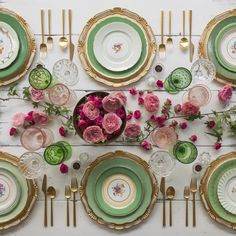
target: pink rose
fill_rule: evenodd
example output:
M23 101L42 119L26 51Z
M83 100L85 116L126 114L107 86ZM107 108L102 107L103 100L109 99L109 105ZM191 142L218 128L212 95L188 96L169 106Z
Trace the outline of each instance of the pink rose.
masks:
M182 114L186 116L191 116L198 115L200 111L200 107L191 103L192 102L185 102L182 107Z
M98 126L90 126L88 127L84 130L83 135L84 140L88 142L89 143L98 143L104 141L104 137L105 139L102 129Z
M123 106L124 105L125 105L127 101L127 97L124 92L120 91L116 92L112 95L115 97L119 98L121 101Z
M141 131L141 126L140 128L139 124L135 123L128 123L126 126L125 130L124 131L124 135L129 138L135 138L139 135Z
M101 127L102 127L103 119L103 118L104 117L100 116L96 118L95 123L97 125Z
M116 131L120 129L122 122L121 118L114 113L109 113L105 114L105 115L103 119L102 125L104 129L107 132L105 133L111 134Z
M33 114L33 119L36 124L45 125L49 122L49 118L47 114L44 112L38 112L34 111Z
M12 118L12 125L16 127L22 127L24 125L25 119L25 114L23 113L19 113L15 114Z
M78 126L80 129L84 129L88 127L88 125L89 125L87 121L83 120L79 120L78 125Z
M11 136L15 136L17 133L17 129L14 127L12 127L9 132L10 137Z
M122 107L123 103L121 99L112 95L111 95L104 97L104 98L102 102L104 110L108 112L117 112L115 111Z
M41 102L44 98L45 94L44 90L37 90L31 87L29 91L30 91L31 97L31 99L35 102Z
M131 88L129 91L131 95L136 95L137 94L137 90L135 88Z
M95 120L100 114L100 110L96 107L93 101L88 101L90 102L85 103L83 107L83 112L85 116L91 120Z
M67 131L62 125L59 129L59 133L62 137L66 137Z
M141 115L141 114L140 110L135 110L133 115L134 115L135 120L136 119L140 119Z
M220 101L220 102L225 103L227 103L232 97L233 88L229 85L225 85L224 87L220 89L218 93L218 97Z
M126 113L124 109L122 108L121 108L117 110L116 113L121 119L124 119L126 117Z
M158 110L159 106L159 98L157 96L150 93L146 95L144 99L144 105L147 111L150 112L156 112Z
M141 143L141 146L146 150L150 150L152 147L151 143L149 141L145 140Z
M60 166L60 172L63 174L69 173L68 172L69 169L67 165L62 163Z

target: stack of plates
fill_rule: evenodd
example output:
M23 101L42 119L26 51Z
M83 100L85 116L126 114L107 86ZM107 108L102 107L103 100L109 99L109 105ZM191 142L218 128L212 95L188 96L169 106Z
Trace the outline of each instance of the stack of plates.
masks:
M21 78L27 71L31 64L35 54L35 47L36 47L33 34L25 20L23 19L15 13L4 8L0 8L0 85L6 85L15 81Z
M211 163L201 181L200 192L204 205L208 212L211 217L220 223L225 225L230 228L236 229L236 152L234 152L221 156Z
M120 151L106 154L97 158L87 169L81 182L80 192L82 201L86 210L90 217L98 223L105 225L110 228L121 230L122 229L129 228L140 223L147 218L154 205L157 198L157 183L153 174L150 170L147 163L140 158L134 155Z
M221 82L236 86L236 22L235 24L236 18L236 9L226 12L220 15L215 17L212 21L210 21L204 31L200 41L199 51L201 56L207 58L214 63L217 73L217 79Z
M17 166L18 161L17 158L5 153L0 153L0 230L6 229L10 227L18 224L27 217L36 199L37 195L37 187L36 183L32 180L26 180L23 176L19 170Z
M155 38L151 29L145 20L134 13L124 9L115 8L98 14L90 20L84 28L79 40L79 55L84 68L90 76L99 81L110 86L118 87L127 85L138 80L145 75L149 68L155 55L156 47Z

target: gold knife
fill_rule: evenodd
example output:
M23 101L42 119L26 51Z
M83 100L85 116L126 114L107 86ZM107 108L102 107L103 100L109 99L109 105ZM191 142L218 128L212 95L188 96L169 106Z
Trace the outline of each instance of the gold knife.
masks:
M162 191L163 199L163 225L165 228L166 224L166 213L165 200L166 196L165 189L165 177L162 177L161 179L160 188L161 193Z
M196 225L196 208L195 201L195 197L197 190L197 180L196 178L192 178L191 181L190 186L190 190L193 195L193 227L197 226Z
M71 180L71 191L73 194L73 226L76 227L76 194L78 191L78 182L76 177L73 177Z
M191 63L193 61L194 49L194 44L192 42L192 10L189 10L189 41L190 45L189 50L189 57Z
M43 192L45 197L44 206L44 226L47 227L47 175L45 174L43 178L42 189Z
M70 9L68 10L69 24L69 46L70 44L69 49L69 56L71 62L73 60L74 52L74 47L75 47L72 41L72 10Z

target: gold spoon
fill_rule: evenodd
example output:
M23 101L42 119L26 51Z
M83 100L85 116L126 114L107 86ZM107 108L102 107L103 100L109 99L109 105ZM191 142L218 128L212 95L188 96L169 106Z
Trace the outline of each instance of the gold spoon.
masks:
M62 12L62 37L60 37L59 42L59 44L62 49L66 49L68 45L68 41L66 37L65 36L65 9L63 9Z
M48 32L47 43L48 49L52 49L53 43L53 39L51 35L51 9L48 9Z
M44 37L44 11L45 10L41 9L41 29L42 37L42 41L40 45L40 57L42 58L46 57L47 53L47 45L45 44Z
M180 41L180 47L182 50L186 50L188 48L189 44L188 40L185 36L185 12L184 10L182 14L183 16L183 36Z
M71 180L71 190L73 194L73 224L75 228L76 225L76 192L78 192L78 184L76 176L75 178L74 176Z
M56 196L56 191L54 187L50 186L49 186L47 190L47 194L51 200L51 226L53 226L53 200Z
M71 225L70 224L69 213L69 200L71 197L71 191L70 186L66 185L65 188L65 197L67 201L67 226Z
M190 190L189 186L185 186L184 191L184 198L186 202L186 206L185 221L185 226L188 227L188 201L190 197Z
M164 12L165 11L161 10L161 44L159 46L159 54L160 58L164 58L165 57L166 47L165 49L164 38Z
M171 28L172 24L172 11L169 11L169 35L166 42L167 46L168 49L172 49L173 45L173 41L171 35L171 30L172 26Z
M166 191L167 198L169 199L169 225L172 226L172 201L175 195L175 190L173 186L169 186Z

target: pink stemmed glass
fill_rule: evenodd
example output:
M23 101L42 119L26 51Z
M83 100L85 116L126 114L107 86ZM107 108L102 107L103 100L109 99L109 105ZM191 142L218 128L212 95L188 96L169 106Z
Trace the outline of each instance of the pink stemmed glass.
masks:
M49 89L48 92L48 96L51 103L57 106L61 106L66 104L68 101L70 97L70 91L68 87L66 85L59 83L60 84L56 84Z

